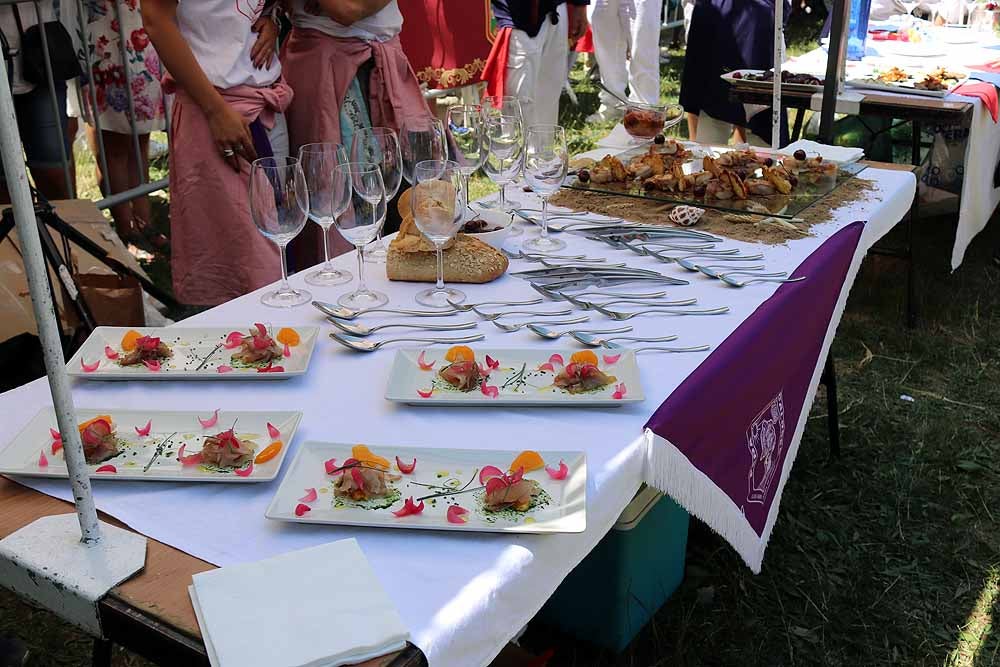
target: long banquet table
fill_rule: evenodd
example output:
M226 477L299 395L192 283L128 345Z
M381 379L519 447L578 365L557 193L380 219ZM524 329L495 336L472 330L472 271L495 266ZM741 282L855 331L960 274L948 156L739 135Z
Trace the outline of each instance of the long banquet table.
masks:
M645 402L616 409L458 409L398 406L383 400L393 350L355 354L326 339L320 341L307 376L285 382L79 382L73 387L77 406L90 408L210 410L266 407L304 411L296 446L307 439L370 443L374 449L403 445L506 449L559 447L584 450L588 456L587 527L584 533L552 535L500 535L293 525L266 520L263 513L278 484L185 484L94 481L97 507L137 531L217 566L250 561L350 536L356 537L430 665L469 667L488 664L511 637L533 617L562 580L605 535L643 482L658 482L692 512L725 534L723 523L732 517L713 515L719 497L704 505L692 499L692 488L675 489L661 476L650 473L657 443L643 428L651 414L713 354L641 354L640 359ZM836 234L860 220L865 223L848 273L834 279L839 297L821 344L821 352L798 423L804 423L818 376L858 266L868 248L906 215L916 187L912 172L870 168L861 175L875 183L876 191L837 211L830 222L813 227L813 236L774 247L728 241L725 246L763 252L769 269L792 271ZM700 307L729 305L731 313L712 317L639 317L631 321L637 335L679 334L678 345L710 344L715 350L775 293L779 285L763 284L741 289L727 288L716 281L569 234L562 234L571 251L608 256L691 280L691 285L670 289L671 298L698 297ZM256 292L192 317L182 325L216 325L239 328L259 320L275 325L322 324L322 316L310 307L284 312L261 307ZM0 395L0 443L7 443L50 398L44 378ZM508 275L491 284L462 286L472 301L535 297L527 282ZM528 333L506 334L485 321L477 329L488 336L481 346L567 348L565 344L541 340ZM390 283L369 264L369 284L390 294L393 306L413 307L413 296L423 285ZM758 569L778 505L776 500L760 543L739 550L753 569ZM69 498L69 486L62 480L20 479L21 483L58 498ZM787 479L802 432L797 427L779 479ZM348 286L322 290L310 287L316 298L333 301ZM588 325L604 329L613 323L598 314ZM704 387L706 401L725 387ZM336 260L344 268L354 267L353 256ZM517 198L532 204L530 194L517 193ZM772 352L778 360L785 352L779 345ZM511 271L526 267L514 261ZM300 274L292 282L305 286ZM807 319L811 312L792 314Z

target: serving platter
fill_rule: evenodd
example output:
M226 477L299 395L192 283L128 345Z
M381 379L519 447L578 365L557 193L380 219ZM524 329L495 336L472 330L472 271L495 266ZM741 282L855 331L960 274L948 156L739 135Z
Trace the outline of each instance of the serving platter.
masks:
M960 76L956 83L943 90L929 90L916 87L916 83L922 79L924 75L932 70L925 68L902 68L909 76L906 80L895 82L886 82L878 79L876 71L860 76L855 73L852 78L846 81L846 85L854 88L908 94L936 98L942 98L947 96L956 88L968 80L968 71L963 68L950 67L949 70Z
M627 349L595 351L598 369L614 380L601 388L575 394L554 386L554 380L572 361L573 350L522 349L474 348L477 363L482 371L488 371L487 378L467 391L456 390L439 373L452 363L446 359L447 349L429 347L397 350L389 376L385 397L388 401L418 406L495 407L511 406L532 407L620 407L625 404L642 402L644 397L635 353Z
M537 483L539 490L527 510L521 511L511 508L492 510L486 508L486 491L480 477L506 471L519 455L516 451L416 447L372 446L367 451L388 463L388 491L381 497L356 501L336 493L335 485L340 476L351 473L351 461L358 445L312 441L306 441L299 448L264 515L269 519L289 522L393 528L515 533L576 533L586 530L586 454L580 451L543 450L536 453L544 461L544 467L523 474L523 478ZM423 508L419 513L396 517L411 497L414 506ZM565 464L565 479L552 479L546 467L559 475L560 463ZM414 464L411 473L402 473L410 464ZM494 473L488 472L488 465L496 469Z
M279 380L303 375L307 369L319 335L319 328L314 326L297 326L292 329L298 339L298 344L285 346L282 357L269 363L248 364L234 360L233 355L239 352L239 347L227 347L231 335L241 334L247 336L255 325L246 324L227 327L142 327L134 330L124 327L97 327L67 363L67 373L73 377L89 380ZM125 335L133 331L142 335L159 339L170 348L172 355L152 368L142 364L123 366L121 362L127 353L123 346ZM265 326L272 337L278 333Z
M113 426L114 438L120 453L99 463L87 464L92 478L114 480L250 483L269 481L275 479L295 434L303 413L295 411L208 411L205 415L190 411L76 409L81 424L99 417L109 417ZM41 409L32 419L0 452L0 474L34 477L67 478L68 474L61 443L53 437L58 430L54 409L48 406ZM178 457L189 457L201 451L204 439L232 428L237 438L253 443L255 457L274 442L281 442L273 458L239 468L222 468L199 463L182 464Z
M757 76L765 74L768 70L752 69L740 69L721 74L721 78L732 86L749 89L769 92L773 90L773 82L745 78L749 75ZM811 94L823 91L823 84L810 84L783 82L781 87L783 92L793 92Z

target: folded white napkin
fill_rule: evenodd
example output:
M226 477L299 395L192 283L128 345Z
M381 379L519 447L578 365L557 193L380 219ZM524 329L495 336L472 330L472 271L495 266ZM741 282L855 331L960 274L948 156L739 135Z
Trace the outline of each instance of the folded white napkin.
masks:
M405 647L409 634L356 541L346 539L256 562L226 567L194 575L189 591L212 667L332 667L364 661Z
M809 140L799 140L783 148L781 152L790 154L799 149L803 150L810 155L814 155L819 154L826 160L843 163L853 162L859 160L864 156L864 152L861 148L836 146L824 144Z

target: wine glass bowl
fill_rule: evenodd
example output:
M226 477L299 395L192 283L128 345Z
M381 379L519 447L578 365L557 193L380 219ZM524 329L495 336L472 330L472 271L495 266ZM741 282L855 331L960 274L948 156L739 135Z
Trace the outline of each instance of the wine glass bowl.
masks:
M384 127L373 127L357 129L352 140L351 151L351 161L355 163L369 163L377 165L381 174L387 201L392 200L400 189L403 173L403 165L399 138L394 130ZM386 259L387 252L379 231L375 245L365 251L367 261L381 263Z
M482 171L499 187L499 209L505 213L509 212L506 199L506 186L515 179L522 169L524 150L524 137L522 121L515 116L494 116L487 121L485 130L487 149Z
M322 228L324 251L324 262L319 269L306 275L305 281L310 284L320 286L332 286L349 282L353 276L348 272L334 268L330 260L329 241L329 231L336 219L348 206L350 195L350 184L348 180L335 178L335 166L348 162L346 150L339 143L308 143L299 149L299 159L305 178L309 194L309 218Z
M417 164L423 161L432 160L446 161L448 155L447 138L443 123L439 119L431 117L419 117L404 120L400 129L399 140L402 162L402 174L406 181L412 185L415 181L414 171Z
M414 222L417 228L435 247L437 264L437 279L435 287L426 289L418 293L414 299L422 305L433 307L451 307L449 302L460 303L466 299L464 292L444 286L443 248L455 235L462 224L467 201L465 186L466 177L458 164L453 161L430 160L417 164L414 172L415 182L411 197L411 206Z
M278 246L281 259L281 282L277 290L267 292L259 298L265 306L282 308L298 306L311 301L312 297L308 291L291 288L287 280L286 246L304 229L310 205L306 180L298 159L291 157L269 157L255 160L251 166L249 193L251 216L259 232Z
M336 221L337 227L341 234L356 247L358 262L358 286L355 291L341 296L338 300L339 305L355 310L380 306L388 302L388 298L385 294L366 288L364 276L364 247L375 239L380 232L385 220L387 207L387 198L380 167L376 163L362 162L352 162L336 166L338 177L347 177L351 185L351 196L345 211Z
M565 241L550 238L548 234L548 217L547 206L549 197L559 190L566 177L568 169L568 152L564 128L556 125L535 125L528 128L525 141L524 169L525 179L531 188L542 200L542 222L540 235L523 243L522 247L528 251L545 253L560 250L566 247Z

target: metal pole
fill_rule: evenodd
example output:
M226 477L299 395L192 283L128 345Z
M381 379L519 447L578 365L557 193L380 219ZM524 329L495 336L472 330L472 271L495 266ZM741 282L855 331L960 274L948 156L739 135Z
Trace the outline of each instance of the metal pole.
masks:
M43 351L48 381L62 441L83 542L89 544L100 541L101 533L88 475L60 339L60 333L52 298L48 289L49 282L42 251L32 198L22 157L22 149L5 63L0 61L0 153L9 190L36 322Z
M126 37L120 8L121 0L115 0L114 5L116 17L118 25L119 47L125 79L125 85L127 97L131 133L141 184L146 182L145 171L142 167L144 162L137 131L134 99L131 84L130 70L127 56Z
M781 137L781 117L782 113L781 102L781 77L784 49L784 29L783 20L784 0L774 0L774 26L773 67L774 77L772 91L772 129L771 148L777 151L780 147Z
M837 103L837 99L841 89L840 80L843 75L846 56L846 31L849 24L850 0L834 0L832 11L832 18L829 44L827 54L827 65L822 102L819 137L822 143L833 144L833 126Z
M39 24L39 33L41 37L48 90L53 109L61 155L67 194L68 198L75 198L75 192L69 166L69 158L66 147L64 127L58 120L66 115L65 103L61 109L56 95L48 44L45 30L41 29L45 22L42 16L39 1L35 0L33 4Z
M159 190L166 189L169 185L169 179L160 179L160 180L147 183L136 187L124 192L115 194L94 202L97 208L102 210L110 208L119 204L127 202L140 196L144 196Z
M90 101L90 119L95 131L98 147L98 158L101 169L103 188L102 192L107 196L111 195L110 181L102 132L97 105L96 86L94 79L94 69L91 60L92 43L88 27L89 21L89 14L82 0L77 0L78 8L78 21L80 25L81 37L85 52L85 63L88 94Z

